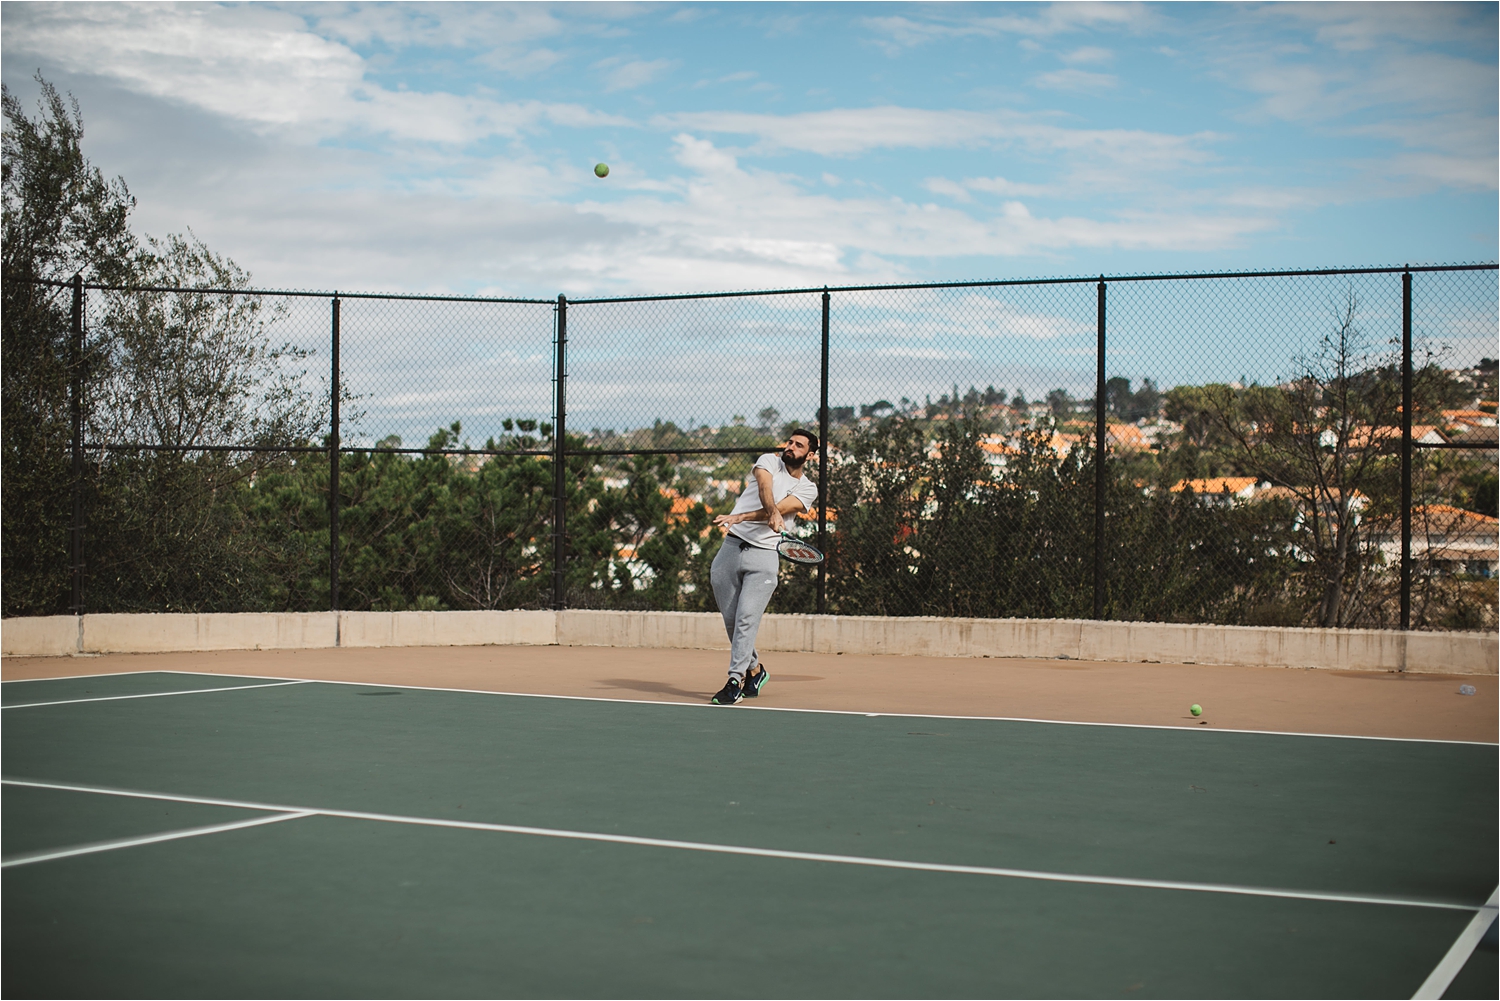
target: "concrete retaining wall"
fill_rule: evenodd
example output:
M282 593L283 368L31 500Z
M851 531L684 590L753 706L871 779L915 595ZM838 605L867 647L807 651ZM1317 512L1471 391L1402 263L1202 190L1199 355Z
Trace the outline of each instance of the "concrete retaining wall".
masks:
M1099 661L1269 666L1389 672L1496 675L1500 652L1497 634L1339 630L1054 620L767 615L757 642L762 651L978 657L1054 658ZM0 624L0 652L7 656L55 656L72 654L350 647L508 645L553 645L727 650L721 618L715 612L511 611L94 615L4 619Z
M557 612L546 611L506 610L495 611L401 612L344 612L339 614L341 647L363 647L510 645L552 645L556 643Z
M82 616L81 653L145 653L152 652L275 649L307 649L333 647L336 641L334 616L328 613L162 614L98 614Z
M1271 666L1388 672L1494 675L1500 662L1500 637L1493 633L1440 633L1375 630L1334 630L1058 620L766 615L756 645L763 651L937 656L1055 658L1094 661ZM721 618L715 613L650 613L570 610L558 613L558 642L563 645L634 646L666 648L728 649Z
M0 656L56 656L76 654L80 651L80 622L77 616L8 617L0 621Z

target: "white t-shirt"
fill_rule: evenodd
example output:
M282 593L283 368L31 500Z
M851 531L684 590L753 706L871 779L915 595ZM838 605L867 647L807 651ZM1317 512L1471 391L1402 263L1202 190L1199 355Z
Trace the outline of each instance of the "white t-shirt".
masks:
M798 477L789 474L779 453L767 453L760 456L747 478L747 486L738 499L731 514L745 514L760 511L763 507L754 469L767 469L772 475L772 498L778 504L790 494L802 501L804 510L813 510L818 494L818 486L806 476ZM731 527L727 532L760 548L775 549L780 537L767 521L744 521ZM789 515L785 518L791 523L793 517Z

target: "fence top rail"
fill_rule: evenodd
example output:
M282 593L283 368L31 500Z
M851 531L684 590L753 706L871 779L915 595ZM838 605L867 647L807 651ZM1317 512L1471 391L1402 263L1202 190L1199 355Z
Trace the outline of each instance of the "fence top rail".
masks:
M84 451L113 451L117 452L142 451L169 452L241 452L314 453L325 454L330 451L328 446L257 444L218 445L214 444L176 445L141 443L88 443L83 446ZM516 456L551 456L556 454L556 448L536 449L436 448L427 447L341 446L336 450L342 454L408 454Z
M1052 285L1190 280L1482 271L1496 271L1500 264L1488 263L1388 266L1382 267L1127 274L985 280L794 287L776 289L568 298L570 306L597 304L754 297L780 295ZM183 293L234 295L257 295L308 298L457 302L496 304L557 305L557 299L464 296L452 295L266 289L127 285L84 282L83 289L102 291ZM62 288L73 287L72 280L34 279L35 283Z
M1490 262L1472 264L1397 266L1358 268L1296 269L1264 271L1187 272L1181 273L1099 275L1044 278L825 286L757 290L606 297L584 297L567 299L570 306L594 304L725 298L798 294L998 287L1184 280L1385 274L1498 270L1500 264Z
M262 444L212 444L178 445L143 443L94 443L84 443L84 451L129 452L134 451L179 452L233 452L328 453L329 446ZM758 454L777 451L775 443L757 446L607 449L590 447L564 447L564 453L570 456L703 455ZM399 447L342 445L336 450L343 454L415 454L424 455L555 456L558 448L521 449Z
M546 299L422 294L384 293L248 288L189 287L151 285L131 285L83 282L82 286L85 290L102 291L179 293L190 293L210 295L244 295L331 299L362 299L507 304L556 305L556 300ZM33 283L62 288L73 288L73 281L50 279L35 279Z

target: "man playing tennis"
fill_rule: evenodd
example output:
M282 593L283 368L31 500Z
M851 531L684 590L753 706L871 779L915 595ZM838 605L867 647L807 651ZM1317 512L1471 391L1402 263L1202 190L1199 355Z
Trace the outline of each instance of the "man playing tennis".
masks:
M747 696L756 697L769 677L754 647L760 621L778 581L779 561L777 545L785 526L785 517L810 508L818 496L818 486L802 474L805 462L819 441L816 435L799 428L790 434L780 453L763 453L753 467L745 488L730 514L717 516L713 522L726 529L726 538L711 566L711 582L731 645L728 682L711 700L717 704L734 704Z

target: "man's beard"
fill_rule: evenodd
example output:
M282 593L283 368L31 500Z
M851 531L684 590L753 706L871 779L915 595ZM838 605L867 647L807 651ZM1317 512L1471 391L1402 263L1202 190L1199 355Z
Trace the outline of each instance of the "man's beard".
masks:
M805 456L799 459L795 457L792 451L789 449L783 451L782 456L784 465L790 470L800 469L804 464L807 457Z

